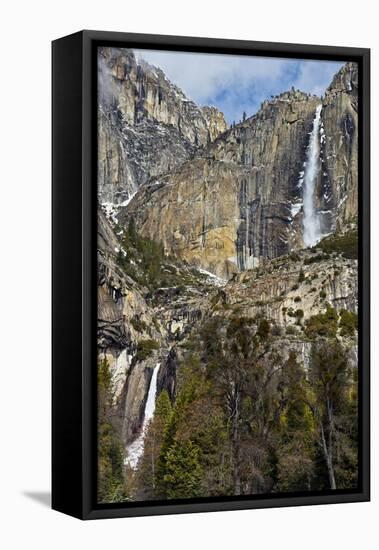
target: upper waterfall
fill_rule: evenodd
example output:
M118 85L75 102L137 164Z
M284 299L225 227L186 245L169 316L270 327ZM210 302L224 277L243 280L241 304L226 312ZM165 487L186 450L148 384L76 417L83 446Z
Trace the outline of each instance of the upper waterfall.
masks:
M160 367L160 363L157 363L154 369L150 383L148 393L144 414L144 418L140 434L127 448L127 456L124 463L134 469L137 467L138 461L142 455L144 450L144 440L148 426L154 415L158 372Z
M322 105L320 104L316 109L315 116L307 150L303 184L303 240L306 247L314 246L321 238L321 234L320 219L315 207L315 187L320 167L319 160L320 147L319 140L320 121Z

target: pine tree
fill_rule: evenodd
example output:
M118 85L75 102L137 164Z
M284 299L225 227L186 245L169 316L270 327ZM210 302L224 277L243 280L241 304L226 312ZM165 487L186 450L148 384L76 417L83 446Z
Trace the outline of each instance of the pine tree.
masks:
M189 498L201 495L201 485L202 471L199 460L200 449L189 440L187 441L175 441L167 454L165 473L163 482L164 482L165 495L169 498Z
M314 402L310 405L318 430L318 442L326 466L330 488L337 489L336 471L337 449L340 434L341 416L346 406L351 385L351 373L349 372L346 354L341 344L336 340L331 340L324 339L313 345L312 350L312 360L310 376L310 383L315 396Z
M291 351L282 371L278 387L284 406L279 418L278 431L278 440L275 451L277 456L276 489L284 492L300 490L311 490L314 471L314 421L310 409L306 402L308 395L307 381L304 368L297 360L295 352Z
M123 457L119 426L117 423L117 417L112 405L112 396L111 375L107 359L102 359L98 365L98 476L98 482L97 493L99 502L119 502L128 498L124 484Z
M139 497L143 500L153 499L159 497L157 474L158 476L158 463L165 432L172 414L172 408L169 396L167 390L163 390L160 394L157 399L154 417L150 423L147 431L144 443L144 453L139 462L137 477L137 492Z
M127 233L128 239L129 242L132 247L136 247L137 245L137 232L134 218L132 215L129 220L128 225L128 229Z

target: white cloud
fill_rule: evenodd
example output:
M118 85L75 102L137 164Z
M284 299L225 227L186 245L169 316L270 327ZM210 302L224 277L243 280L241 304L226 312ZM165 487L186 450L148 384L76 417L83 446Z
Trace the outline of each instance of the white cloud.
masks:
M300 64L300 68L298 76L294 84L296 88L318 95L323 95L327 87L330 83L334 75L344 63L329 62L327 61L310 61L302 61Z
M171 81L178 85L188 96L200 105L213 104L222 110L230 123L233 119L240 120L244 109L249 117L257 110L261 102L272 94L276 94L289 89L293 85L298 88L311 93L322 94L341 65L341 63L261 57L163 51L153 50L135 50L137 57L142 57L151 64L160 67Z
M222 88L229 88L233 86L241 86L246 87L251 81L264 80L272 81L280 77L283 70L283 60L258 57L234 56L229 55L159 51L147 50L135 50L136 54L142 57L151 64L160 67L170 79L182 88L184 92L194 99L199 97L206 98L216 94Z

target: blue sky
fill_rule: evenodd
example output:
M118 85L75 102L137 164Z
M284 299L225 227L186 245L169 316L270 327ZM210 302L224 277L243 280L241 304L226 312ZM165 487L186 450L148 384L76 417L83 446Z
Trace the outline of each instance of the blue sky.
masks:
M225 115L228 123L240 121L244 110L250 116L256 112L263 100L284 91L289 90L291 86L306 92L322 95L336 72L344 63L338 62L288 59L282 58L272 58L190 53L152 50L135 50L137 57L142 57L151 64L160 67L169 79L179 86L190 98L200 105L213 105L219 108Z

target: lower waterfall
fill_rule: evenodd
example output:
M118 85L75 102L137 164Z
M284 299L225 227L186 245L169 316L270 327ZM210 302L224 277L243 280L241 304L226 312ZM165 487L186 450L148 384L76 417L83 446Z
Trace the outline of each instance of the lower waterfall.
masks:
M155 407L158 371L160 367L160 363L157 363L154 369L149 386L148 395L145 407L143 424L139 436L126 448L127 454L124 464L129 465L132 469L136 469L138 462L144 451L144 441L148 424L154 415Z
M314 246L321 238L321 233L320 220L315 207L315 187L320 167L319 162L320 147L319 142L319 138L320 120L322 105L319 105L316 109L312 130L307 151L306 160L303 183L303 234L304 246L309 247Z

